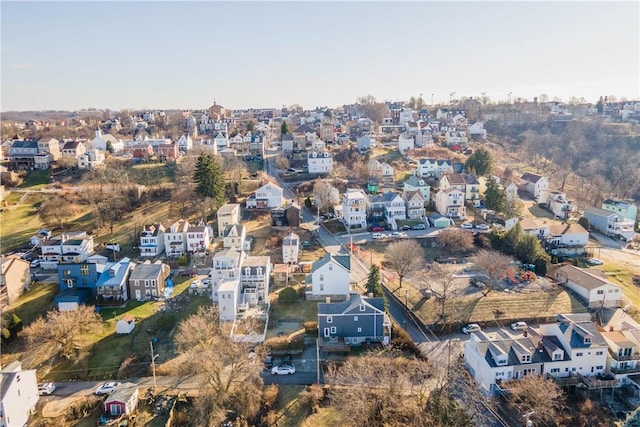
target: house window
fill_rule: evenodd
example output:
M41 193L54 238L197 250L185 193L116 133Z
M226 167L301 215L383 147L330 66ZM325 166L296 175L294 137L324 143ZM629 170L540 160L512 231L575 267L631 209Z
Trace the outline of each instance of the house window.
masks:
M68 288L73 288L75 284L75 279L65 279L64 282Z
M358 321L358 316L354 316L354 321L358 322L356 321Z
M560 371L560 369L558 368L552 368L550 371L550 373L554 374L555 373L559 373Z
M324 280L324 275L322 274L319 275L319 280L322 281Z
M327 323L332 323L333 319L332 320L332 316L327 316L327 320L326 318Z
M358 327L357 330L358 333L361 333L362 332L362 328L360 327Z
M333 265L331 264L329 264L329 270L332 271L333 269Z
M603 351L597 351L596 354L596 356L600 356L603 355Z
M601 365L599 365L595 367L597 371L598 370L602 370L603 368L603 366Z
M336 334L337 330L337 328L335 327L331 327L330 330L331 334Z
M589 337L585 337L584 340L584 344L590 344L591 342L591 338Z
M149 287L149 281L147 280L145 280L145 287Z
M365 307L362 303L359 307L360 311L365 311Z
M580 357L584 355L583 354L582 352L577 352L576 355L576 357Z
M562 354L554 354L553 360L555 361L560 360L562 360Z
M600 295L604 294L604 291L603 290L599 290L598 289L597 294Z
M84 265L84 264L80 266L80 271L81 275L86 276L90 274L89 267L88 265Z

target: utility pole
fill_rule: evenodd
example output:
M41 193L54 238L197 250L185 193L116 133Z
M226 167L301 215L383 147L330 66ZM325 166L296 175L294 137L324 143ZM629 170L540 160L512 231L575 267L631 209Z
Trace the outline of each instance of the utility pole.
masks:
M319 386L320 382L320 368L319 345L319 341L318 343L319 338L316 338L316 351L317 371L317 380L316 382Z
M155 359L160 355L154 353L153 343L150 339L150 346L152 362L152 370L154 385L154 392L157 387L156 375L155 364Z

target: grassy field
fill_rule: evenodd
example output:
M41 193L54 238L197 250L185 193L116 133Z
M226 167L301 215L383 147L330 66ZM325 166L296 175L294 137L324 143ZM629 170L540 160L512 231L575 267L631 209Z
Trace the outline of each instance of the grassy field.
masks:
M601 266L607 277L612 283L621 287L625 298L626 299L631 302L634 307L640 307L640 288L634 285L632 281L633 273L626 269L614 263L607 262L605 265Z
M20 188L28 188L31 190L36 190L42 188L51 183L51 170L36 170L31 172L30 172L22 184L19 185Z
M307 321L317 321L317 305L318 301L301 301L294 303L281 303L276 300L271 303L271 309L272 315L274 315L276 319L293 318L301 318Z
M27 325L40 315L44 315L47 311L54 308L53 300L59 289L57 283L37 283L31 285L30 289L18 298L19 299L6 310L14 313L22 320L23 325Z

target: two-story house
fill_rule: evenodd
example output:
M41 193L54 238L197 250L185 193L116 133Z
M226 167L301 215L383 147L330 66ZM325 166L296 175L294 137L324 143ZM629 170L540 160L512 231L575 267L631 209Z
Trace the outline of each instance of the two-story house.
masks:
M214 302L219 300L218 290L222 283L232 280L238 280L239 284L239 273L241 265L246 257L244 252L238 251L234 249L229 249L215 253L212 261L212 267L207 277L212 281L212 292L211 297Z
M251 196L246 200L247 208L266 209L281 207L284 203L283 191L281 187L271 182L270 182L259 188L252 196Z
M94 169L105 164L105 156L104 151L92 149L85 152L77 156L77 164L79 169Z
M626 218L620 214L607 209L601 209L593 207L588 207L583 211L583 216L590 221L589 223L592 228L608 236L614 237L626 241L631 241L635 234L634 228L635 224L632 220Z
M319 259L312 264L311 273L306 277L307 285L311 285L311 290L306 296L311 299L321 299L327 297L344 300L348 297L350 290L350 255L333 255L328 252L325 256Z
M543 246L551 255L560 256L568 256L583 255L586 253L586 249L589 239L589 232L580 225L576 223L563 223L561 224L553 224L549 226L549 233L545 238L543 242Z
M38 142L35 140L16 140L11 143L11 145L8 151L8 155L7 157L9 161L14 168L30 168L35 166L35 156L38 155Z
M573 201L568 199L565 193L557 191L550 191L548 198L548 204L549 208L553 213L556 218L565 219L569 218L572 213L576 211L576 207Z
M5 366L0 372L0 383L2 390L0 397L0 426L15 427L28 426L30 415L36 411L36 406L39 399L36 370L23 370L21 362L15 361Z
M186 236L190 226L187 220L181 219L171 223L165 227L164 238L165 253L167 257L174 258L179 257L184 255L186 250Z
M319 343L321 347L328 345L343 344L349 346L358 346L378 342L386 345L390 343L391 325L390 317L385 313L383 298L367 298L353 292L347 301L338 303L318 303L318 329L321 336Z
M620 287L612 283L602 276L595 274L591 271L570 265L565 265L555 271L554 275L556 280L567 288L571 290L591 308L604 307L617 307L621 304L622 298L622 291Z
M363 136L359 137L358 137L356 141L358 151L359 150L370 150L372 141L370 137L366 135Z
M392 166L385 162L381 162L376 159L370 160L368 165L369 175L370 178L379 179L389 179L393 178L394 170Z
M46 137L38 140L38 149L39 153L44 154L44 153L49 154L51 161L56 162L61 156L61 152L60 141L54 138L50 137Z
M367 216L370 222L375 223L385 220L386 212L386 208L384 199L382 195L378 194L368 194L367 197Z
M248 256L243 262L240 271L240 280L242 292L242 296L238 308L240 312L246 311L248 309L255 306L269 303L268 295L271 272L272 268L269 256Z
M62 156L66 156L71 157L75 159L79 156L83 154L87 151L86 145L81 141L75 140L65 142L62 148L61 152Z
M472 204L475 206L479 206L480 200L480 196L479 189L480 185L475 175L466 173L450 173L442 175L439 181L439 190L457 189L465 194L465 202Z
M462 191L452 188L451 189L438 191L435 196L435 206L437 211L443 216L449 218L466 219L465 195Z
M112 134L103 134L99 128L95 132L95 138L90 142L90 146L92 150L97 150L102 152L111 150L114 153L118 153L124 151L124 142L115 138Z
M437 174L437 162L435 159L427 158L420 158L416 167L415 175L419 178L425 178L430 176L435 178Z
M223 248L232 248L240 251L244 249L244 245L246 237L246 227L241 224L231 224L233 225L228 225L223 234Z
M298 263L299 252L300 244L300 239L298 235L292 232L283 238L282 245L282 256L284 264L294 265Z
M307 156L308 172L316 174L330 174L333 170L333 157L330 152L326 151L318 152L310 151Z
M349 188L343 195L342 202L342 208L343 222L347 228L366 228L367 224L366 220L367 216L366 204L367 200L367 196L362 189L353 189Z
M31 285L32 277L30 271L30 263L16 255L0 256L0 309L15 302L20 295Z
M163 263L157 262L152 264L148 263L139 264L135 265L128 279L129 287L132 297L139 301L151 299L155 297L160 297L164 295L166 282L170 277L170 267Z
M394 220L406 220L406 205L404 200L399 194L389 191L384 193L383 193L382 197L385 205L385 216Z
M128 258L124 258L118 262L107 264L105 269L100 275L95 286L97 305L122 305L129 299L128 286L128 282L129 276L134 264Z
M419 191L424 199L425 205L428 205L430 202L430 193L431 189L430 185L426 184L425 180L412 175L403 183L403 191Z
M159 257L164 251L164 236L165 228L162 224L158 223L156 224L145 224L142 228L140 235L140 255L144 257Z
M403 156L409 151L415 149L415 140L414 136L408 133L404 132L399 135L398 144L398 150Z
M629 384L632 382L627 378L630 375L640 374L640 328L626 328L617 330L612 327L608 330L598 330L608 346L608 351L609 355L607 363L607 371L613 375L622 384Z
M402 192L402 197L405 202L406 210L406 215L408 219L420 219L424 218L425 212L424 199L420 191L408 191L406 190Z
M240 223L240 216L241 212L239 204L235 204L227 203L219 208L217 214L218 236L222 236L228 225L236 224Z
M187 251L190 253L201 252L207 250L211 242L211 228L207 225L201 220L196 226L190 225L187 231L186 236L186 241Z
M186 134L183 134L177 141L178 148L181 153L186 153L192 150L193 148L193 141L190 135Z
M89 235L85 232L69 232L62 234L58 237L42 241L41 246L41 267L44 269L56 269L59 263L81 263L88 259L94 252L94 245L93 236Z
M547 177L534 174L530 173L526 173L521 176L520 180L524 190L532 195L537 203L546 203L548 198L549 182Z

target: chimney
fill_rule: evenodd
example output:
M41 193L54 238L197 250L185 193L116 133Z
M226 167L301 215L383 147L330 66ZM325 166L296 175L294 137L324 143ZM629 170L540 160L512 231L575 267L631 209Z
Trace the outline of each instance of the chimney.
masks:
M614 327L612 326L610 326L609 329L610 332L613 332L614 331Z
M526 337L527 337L528 333L528 331L526 330L523 331L523 336Z
M326 297L325 300L326 303L331 303L331 297Z
M373 293L368 293L368 298L373 298L374 297Z
M538 344L538 351L542 353L543 351L543 343L541 340Z

